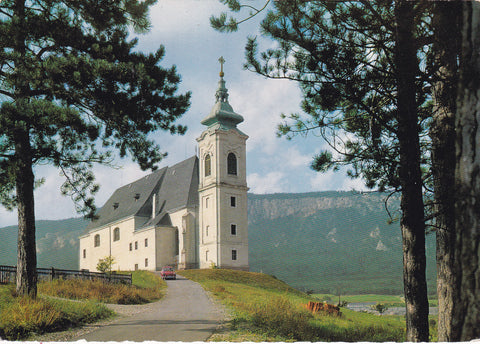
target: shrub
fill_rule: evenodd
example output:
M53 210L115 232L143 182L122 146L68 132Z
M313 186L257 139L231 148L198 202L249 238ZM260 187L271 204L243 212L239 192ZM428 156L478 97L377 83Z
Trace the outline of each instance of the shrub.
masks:
M110 255L100 259L99 260L96 267L98 271L103 272L101 273L111 272L112 268L112 266L116 263L114 257Z
M308 341L314 340L313 335L313 329L309 322L313 317L309 312L296 306L285 296L278 296L271 299L268 303L262 304L254 304L250 306L250 309L253 325L260 328L269 330L273 336L279 335L293 340Z
M113 315L113 312L104 306L90 302L82 303L71 302L69 301L49 300L38 298L36 300L26 297L12 298L9 300L7 305L2 305L0 316L0 336L9 340L16 340L24 338L33 333L42 333L59 330L105 318Z
M82 300L95 300L101 302L123 304L141 304L160 299L163 295L163 289L157 288L140 288L136 286L132 286L120 284L111 284L100 281L82 280L53 280L55 281L44 282L40 283L38 287L40 293L48 295L71 299Z
M381 303L377 303L377 304L371 306L372 309L379 312L381 314L383 314L389 307L385 304Z

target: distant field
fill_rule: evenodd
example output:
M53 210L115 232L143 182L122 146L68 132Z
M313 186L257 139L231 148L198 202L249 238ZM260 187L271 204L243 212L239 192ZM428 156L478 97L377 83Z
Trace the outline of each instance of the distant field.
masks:
M367 294L362 295L341 295L340 297L341 301L354 302L366 302L387 303L404 303L403 296L387 295ZM338 295L326 294L312 294L312 296L320 300L329 302L329 300L338 302Z
M368 294L363 294L359 295L340 295L340 301L345 301L349 303L365 303L370 302L387 304L391 306L402 306L405 304L403 295L390 295ZM328 294L312 294L311 296L321 301L331 302L334 303L338 303L339 299L338 295ZM438 301L435 296L429 296L429 303L431 307L438 306Z

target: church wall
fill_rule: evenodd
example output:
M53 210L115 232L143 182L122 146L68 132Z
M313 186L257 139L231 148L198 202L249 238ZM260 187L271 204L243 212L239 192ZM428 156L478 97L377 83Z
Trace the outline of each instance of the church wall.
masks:
M172 226L178 228L179 251L178 258L178 269L198 268L197 257L197 235L196 231L197 219L196 208L187 208L169 214L172 222Z
M239 185L246 186L246 149L245 140L248 138L237 131L232 129L228 131L220 130L218 132L218 152L217 167L219 175L218 176L224 184ZM227 155L232 152L237 156L237 175L229 175L227 172Z
M216 188L211 188L200 192L200 202L202 203L200 206L201 211L199 215L200 219L199 224L199 229L200 245L199 252L200 268L210 268L213 264L218 266L217 247L217 240L218 236L217 229L217 214L216 210L217 196L217 192Z
M156 261L156 270L161 270L163 266L169 265L174 267L176 264L175 258L176 254L176 235L177 229L172 226L162 226L160 227L156 227L155 231Z
M95 229L80 238L80 246L79 269L87 269L90 271L97 271L96 267L99 260L110 255L113 256L116 262L113 267L113 270L122 269L127 269L127 262L124 258L124 254L123 250L129 250L125 243L132 234L135 223L135 219L132 217ZM117 227L120 235L120 240L115 240L114 232ZM99 246L95 245L95 237L98 235L99 241Z
M138 231L131 232L131 235L126 238L125 246L119 252L125 265L125 270L156 270L156 254L155 250L156 244L156 236L154 226Z
M220 228L220 241L222 248L219 259L220 266L224 268L235 268L248 270L248 230L247 207L247 199L246 190L232 187L222 187L220 191L220 206L221 210L219 218Z
M87 269L91 271L97 271L96 267L100 259L110 255L114 258L115 262L111 270L156 270L156 254L155 250L156 242L156 236L154 228L149 228L139 231L135 231L135 222L143 223L145 219L140 219L131 217L124 220L113 223L95 230L90 231L87 235L80 237L80 269ZM100 235L100 245L95 248L95 236ZM118 227L119 237L116 237L115 232ZM85 259L83 256L83 250L86 250Z

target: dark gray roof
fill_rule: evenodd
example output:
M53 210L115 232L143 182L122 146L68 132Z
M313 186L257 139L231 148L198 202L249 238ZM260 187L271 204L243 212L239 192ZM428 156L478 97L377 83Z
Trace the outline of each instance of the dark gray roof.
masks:
M198 158L194 156L175 165L170 167L165 167L134 182L117 189L101 209L97 212L98 219L91 222L87 228L87 231L130 216L142 216L148 218L147 222L139 227L161 224L167 225L171 222L167 213L184 207L192 207L198 205ZM156 216L152 220L152 201L154 193L156 196Z

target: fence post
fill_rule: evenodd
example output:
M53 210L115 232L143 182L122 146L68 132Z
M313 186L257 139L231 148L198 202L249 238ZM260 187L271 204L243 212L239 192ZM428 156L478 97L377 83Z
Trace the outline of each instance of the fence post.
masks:
M55 271L54 267L51 267L51 280L53 281L55 277Z

